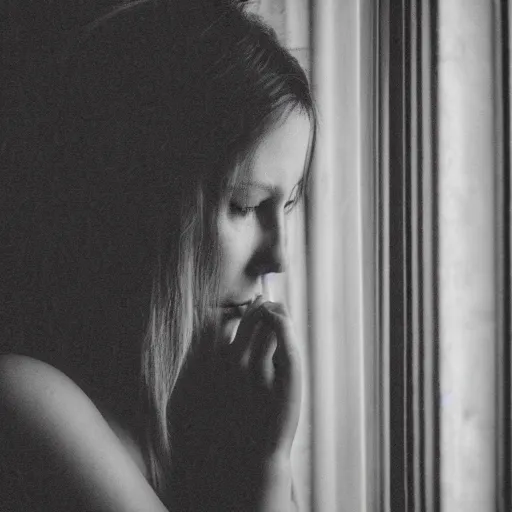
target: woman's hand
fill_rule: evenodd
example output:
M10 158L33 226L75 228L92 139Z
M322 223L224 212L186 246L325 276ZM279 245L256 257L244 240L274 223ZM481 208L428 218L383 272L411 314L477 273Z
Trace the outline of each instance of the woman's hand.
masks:
M213 352L205 350L192 357L178 383L171 404L170 415L172 443L176 470L184 472L191 492L201 494L200 489L208 494L201 499L215 500L211 495L223 494L216 499L225 500L219 506L245 507L268 502L267 491L276 496L283 495L289 501L291 491L289 487L277 493L274 485L291 486L290 453L299 420L301 395L300 360L294 341L291 321L283 306L273 302L263 302L260 297L246 310L233 342ZM189 495L188 501L195 498Z
M244 404L241 396L241 412L244 418L250 419L255 422L247 426L246 434L251 435L253 441L261 450L261 454L271 459L289 459L292 445L299 419L301 398L300 363L298 352L293 339L293 326L285 309L280 303L264 302L260 298L248 309L241 322L233 343L225 348L224 358L231 367L231 372L237 373L250 401Z

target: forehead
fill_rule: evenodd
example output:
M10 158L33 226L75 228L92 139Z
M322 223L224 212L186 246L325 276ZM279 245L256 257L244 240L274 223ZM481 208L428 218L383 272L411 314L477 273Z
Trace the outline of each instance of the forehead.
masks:
M304 170L309 141L311 125L308 116L304 113L293 111L283 119L278 120L261 138L253 153L250 164L239 176L237 182L242 183L250 182L263 183L282 190L284 194L289 192L298 182L302 177Z

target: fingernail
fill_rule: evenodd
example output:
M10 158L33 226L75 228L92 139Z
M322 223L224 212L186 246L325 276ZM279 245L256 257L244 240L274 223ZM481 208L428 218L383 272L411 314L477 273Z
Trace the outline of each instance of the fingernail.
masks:
M270 280L268 275L263 275L261 278L262 287L262 291L264 296L266 300L271 301L273 300L271 287L270 286Z

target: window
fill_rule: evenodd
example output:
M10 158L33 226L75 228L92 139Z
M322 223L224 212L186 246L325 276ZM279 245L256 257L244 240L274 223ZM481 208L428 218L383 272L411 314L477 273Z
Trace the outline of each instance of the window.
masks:
M299 458L303 503L314 512L345 510L374 512L459 510L485 512L511 510L511 365L510 157L511 147L510 59L512 10L506 1L353 0L301 2L299 8L289 0L269 2L254 2L276 21L282 37L290 37L290 26L311 27L311 71L321 122L313 189L305 218L307 249L306 274L292 272L295 299L305 293L299 309L309 307L309 329L301 334L309 370L311 425L302 430Z

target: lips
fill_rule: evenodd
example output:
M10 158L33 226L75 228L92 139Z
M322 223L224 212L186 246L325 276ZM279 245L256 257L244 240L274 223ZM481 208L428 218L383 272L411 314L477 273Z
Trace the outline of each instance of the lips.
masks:
M245 314L245 312L252 301L251 300L241 303L229 303L221 307L225 316L232 318L241 317Z
M227 303L223 306L221 307L226 308L231 308L248 306L252 301L253 300L246 300L248 301L238 303L232 302Z

